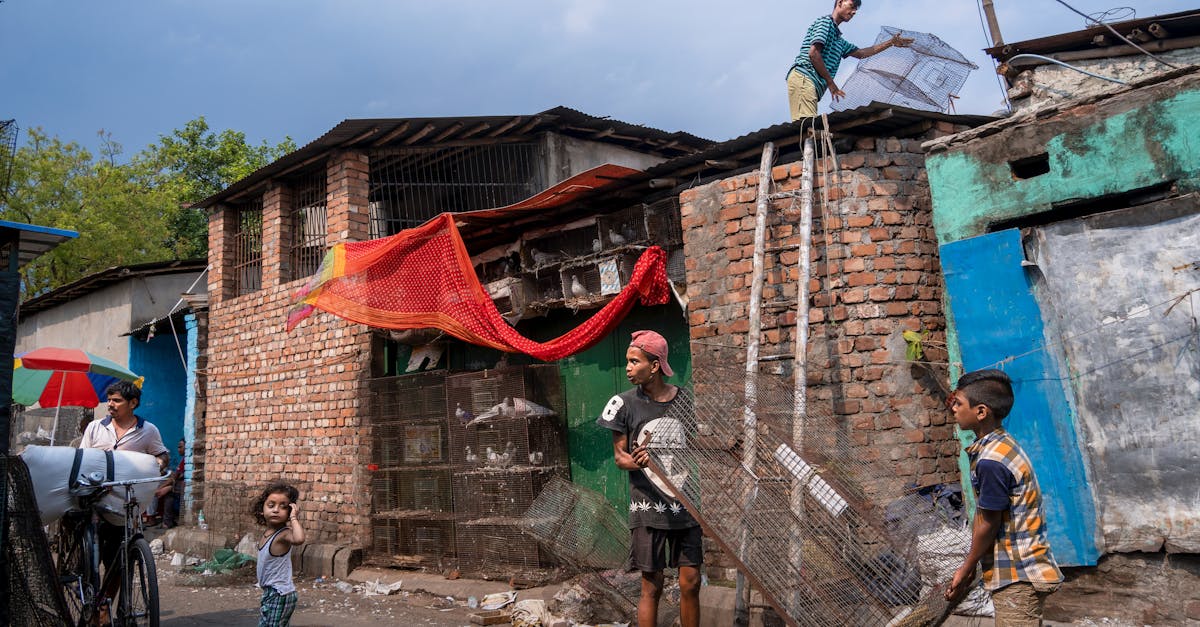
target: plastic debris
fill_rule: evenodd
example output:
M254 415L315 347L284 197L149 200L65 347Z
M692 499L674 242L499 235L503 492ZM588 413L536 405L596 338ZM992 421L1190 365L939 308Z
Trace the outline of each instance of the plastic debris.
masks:
M518 594L514 591L506 591L508 592L495 593L484 596L480 602L481 609L486 610L492 610L499 609L514 602Z
M385 584L378 580L366 582L363 586L363 596L387 596L395 594L401 590L404 581L399 581L389 584Z

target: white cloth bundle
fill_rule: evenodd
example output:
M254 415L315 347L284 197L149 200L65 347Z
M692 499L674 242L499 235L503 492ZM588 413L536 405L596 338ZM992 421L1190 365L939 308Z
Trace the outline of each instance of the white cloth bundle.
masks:
M108 481L105 451L98 449L79 449L61 446L27 446L21 456L29 470L42 522L48 525L60 519L65 512L78 509L78 505L70 494L71 472L77 450L83 450L83 457L77 473L85 476L97 471ZM144 453L118 450L113 452L113 481L119 481L157 477L161 475L157 458ZM124 487L116 487L99 501L104 513L104 519L113 524L124 525ZM135 495L143 511L148 507L159 484L154 482L133 485Z

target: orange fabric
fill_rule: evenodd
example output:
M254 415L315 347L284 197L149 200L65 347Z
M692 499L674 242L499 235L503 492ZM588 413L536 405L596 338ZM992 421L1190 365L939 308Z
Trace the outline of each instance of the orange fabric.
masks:
M537 342L524 337L505 321L477 278L452 214L443 214L420 226L386 238L337 244L329 252L313 280L296 294L287 327L289 331L317 308L352 321L387 329L437 328L464 341L509 352L522 352L545 361L557 360L590 347L610 332L638 301L650 306L666 303L671 293L665 269L665 254L660 247L650 247L639 258L629 283L613 300L578 327L551 341Z

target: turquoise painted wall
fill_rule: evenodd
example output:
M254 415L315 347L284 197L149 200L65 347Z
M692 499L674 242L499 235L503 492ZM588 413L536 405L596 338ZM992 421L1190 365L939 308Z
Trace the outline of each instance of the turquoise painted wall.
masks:
M1038 128L1006 129L1001 134L928 155L926 163L934 208L933 221L940 244L986 233L988 224L1043 212L1059 201L1090 198L1137 189L1173 180L1178 181L1181 191L1200 189L1200 89L1191 89L1105 117L1103 108L1076 113L1085 121L1072 126L1042 122ZM1048 173L1025 179L1015 179L1005 157L1026 156L1006 151L1009 146L1041 142L1049 159Z

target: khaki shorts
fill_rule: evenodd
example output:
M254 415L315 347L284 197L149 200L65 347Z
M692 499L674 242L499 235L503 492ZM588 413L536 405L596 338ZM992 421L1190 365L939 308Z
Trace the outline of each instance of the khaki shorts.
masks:
M1027 582L1017 582L995 591L991 594L995 610L995 626L1000 627L1041 627L1044 607L1046 597L1058 588L1059 584L1034 584Z
M793 69L787 76L787 82L789 106L792 121L816 116L818 100L814 83L807 76Z

